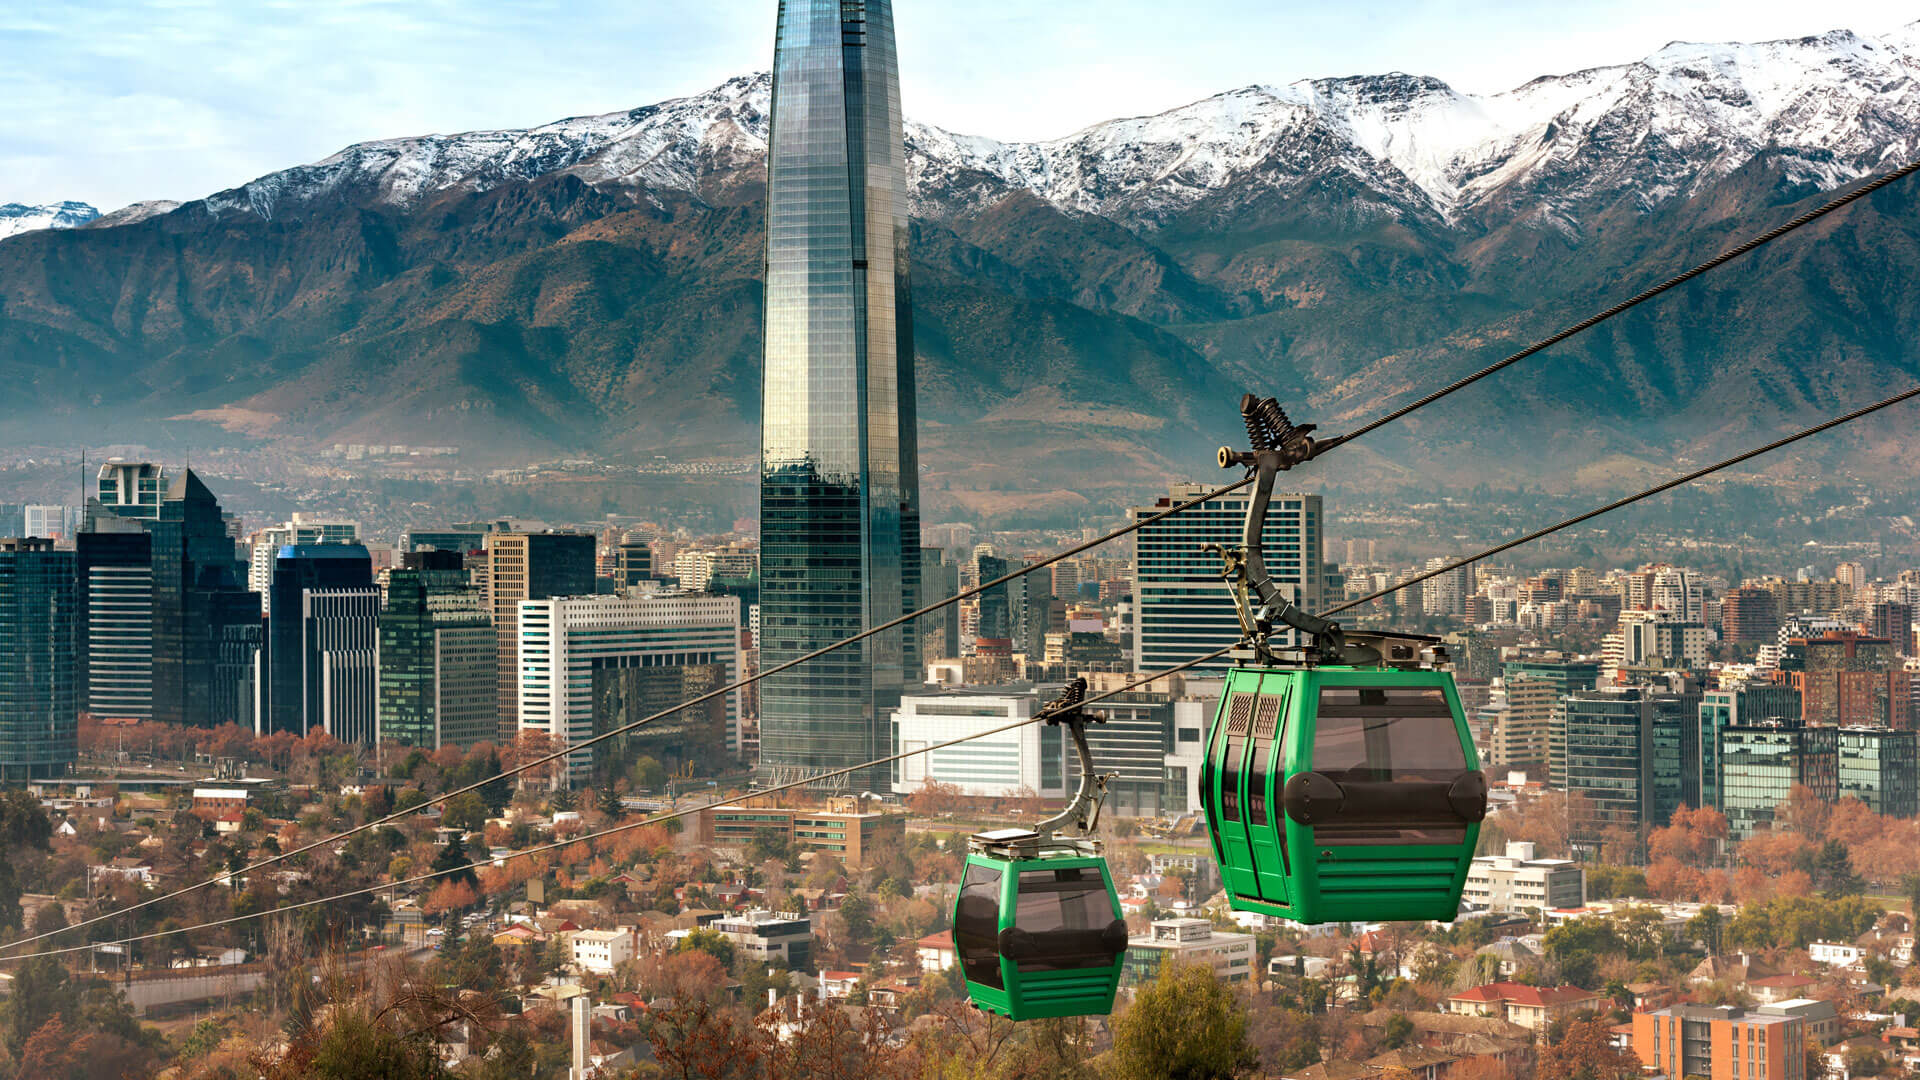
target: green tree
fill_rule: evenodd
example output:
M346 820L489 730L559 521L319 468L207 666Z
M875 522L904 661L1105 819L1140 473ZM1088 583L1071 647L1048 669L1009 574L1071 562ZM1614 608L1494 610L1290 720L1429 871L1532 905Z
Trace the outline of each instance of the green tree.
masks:
M617 787L618 775L613 769L607 769L596 792L596 807L602 813L617 819L624 813Z
M650 756L643 755L636 760L628 770L629 779L633 790L655 792L665 787L668 779L668 773L658 760Z
M1403 1014L1395 1013L1388 1018L1383 1031L1383 1046L1388 1049L1396 1049L1407 1044L1414 1034L1415 1030L1411 1020Z
M22 926L21 889L16 876L17 866L25 852L32 850L49 851L53 827L43 807L25 789L12 789L0 794L0 850L8 854L0 860L0 929L18 929Z
M478 791L469 791L453 797L443 805L442 824L471 832L483 830L488 818L487 806Z
M1717 906L1709 904L1703 907L1687 924L1687 932L1692 939L1698 941L1709 954L1716 954L1720 951L1721 938L1725 923L1723 914Z
M772 859L777 859L784 862L791 856L793 849L791 840L782 830L770 827L755 829L748 843L748 854L751 861L757 864Z
M1112 1076L1119 1080L1225 1080L1251 1072L1257 1057L1247 1038L1247 1018L1231 992L1205 965L1178 965L1165 960L1156 978L1140 987L1131 1008L1113 1020Z
M59 1016L73 1022L80 1014L80 989L71 981L65 968L54 956L25 960L13 973L14 981L10 993L0 1008L5 1023L0 1028L8 1051L17 1057L29 1038L49 1020Z
M1864 882L1855 872L1851 863L1850 852L1844 843L1836 839L1829 839L1821 847L1815 858L1815 880L1820 883L1823 897L1832 900L1845 896L1861 894L1864 890Z
M728 936L710 928L692 930L686 937L682 938L675 951L684 952L696 951L708 953L725 967L731 967L735 956L734 942Z
M459 834L454 834L435 856L430 868L437 874L444 875L444 880L465 883L477 890L479 886L477 875L473 870L471 860L466 851L463 839Z
M862 944L869 943L874 929L874 904L864 893L850 892L843 900L838 910L851 940Z

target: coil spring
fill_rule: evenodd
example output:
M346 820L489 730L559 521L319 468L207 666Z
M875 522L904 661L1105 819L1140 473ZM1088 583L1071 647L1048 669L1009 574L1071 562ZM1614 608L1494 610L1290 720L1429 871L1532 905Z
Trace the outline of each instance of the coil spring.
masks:
M1275 398L1256 399L1251 393L1243 397L1242 412L1251 447L1256 453L1274 449L1283 443L1286 435L1292 428L1290 421Z

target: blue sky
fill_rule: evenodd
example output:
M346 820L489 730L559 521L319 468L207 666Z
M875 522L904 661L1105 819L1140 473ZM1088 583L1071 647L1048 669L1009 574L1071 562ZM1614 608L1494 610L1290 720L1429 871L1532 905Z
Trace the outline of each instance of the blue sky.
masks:
M538 124L566 116L611 111L696 91L770 62L774 0L575 0L271 0L245 3L210 0L5 0L0 18L0 202L90 201L105 210L146 198L189 199L373 138ZM896 0L906 111L915 118L956 130L1007 138L1048 138L1112 117L1155 112L1234 86L1397 70L1437 76L1466 91L1498 91L1538 75L1630 60L1673 40L1757 40L1811 34L1838 27L1879 34L1915 17L1911 1L1807 4L1798 0L1563 0L1553 3L1346 0L1312 5L1273 0L1036 0L996 5L935 0Z

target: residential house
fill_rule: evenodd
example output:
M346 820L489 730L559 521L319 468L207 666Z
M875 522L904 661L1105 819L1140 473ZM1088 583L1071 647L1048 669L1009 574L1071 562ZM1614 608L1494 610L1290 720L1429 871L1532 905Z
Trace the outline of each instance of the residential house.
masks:
M926 935L916 942L921 972L945 972L955 964L956 952L951 931L940 931Z
M1822 940L1810 943L1807 950L1810 958L1813 962L1836 967L1858 967L1867 954L1867 950L1857 944Z
M633 927L622 927L610 930L578 930L570 935L571 960L575 968L585 973L611 975L622 964L634 959L638 950L637 934Z
M1761 1004L1777 1003L1806 996L1818 987L1818 980L1806 975L1785 974L1748 979L1744 988Z
M1601 995L1572 986L1538 987L1512 982L1484 984L1446 999L1447 1011L1462 1015L1496 1017L1525 1028L1539 1036L1555 1021L1582 1011L1595 1011L1605 1006Z
M1417 1047L1402 1047L1366 1060L1365 1064L1376 1067L1393 1076L1408 1075L1415 1080L1444 1080L1448 1072L1460 1059L1446 1052Z

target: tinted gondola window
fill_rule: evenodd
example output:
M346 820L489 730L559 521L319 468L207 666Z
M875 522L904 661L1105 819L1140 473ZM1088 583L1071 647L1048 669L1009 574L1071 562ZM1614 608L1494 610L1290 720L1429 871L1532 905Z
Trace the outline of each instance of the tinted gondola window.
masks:
M968 865L961 887L955 917L956 942L965 977L968 981L1003 989L998 943L1000 916L1001 871L991 867Z
M1386 782L1409 781L1450 781L1466 768L1465 754L1453 716L1442 691L1436 688L1373 688L1329 687L1321 690L1312 764L1313 770L1334 778Z
M1030 954L1017 957L1017 969L1022 972L1063 970L1110 966L1116 956L1102 936L1119 917L1102 875L1095 868L1071 868L1020 872L1014 928L1031 937Z
M1365 790L1367 785L1402 784L1447 785L1467 769L1465 753L1453 714L1442 691L1434 687L1325 687L1320 693L1311 769L1334 780L1346 788L1349 811L1359 810L1364 800L1382 796ZM1405 821L1332 821L1315 826L1316 841L1323 844L1457 844L1465 841L1466 827L1450 810L1413 814ZM1444 807L1444 795L1436 790L1434 799L1422 801Z

